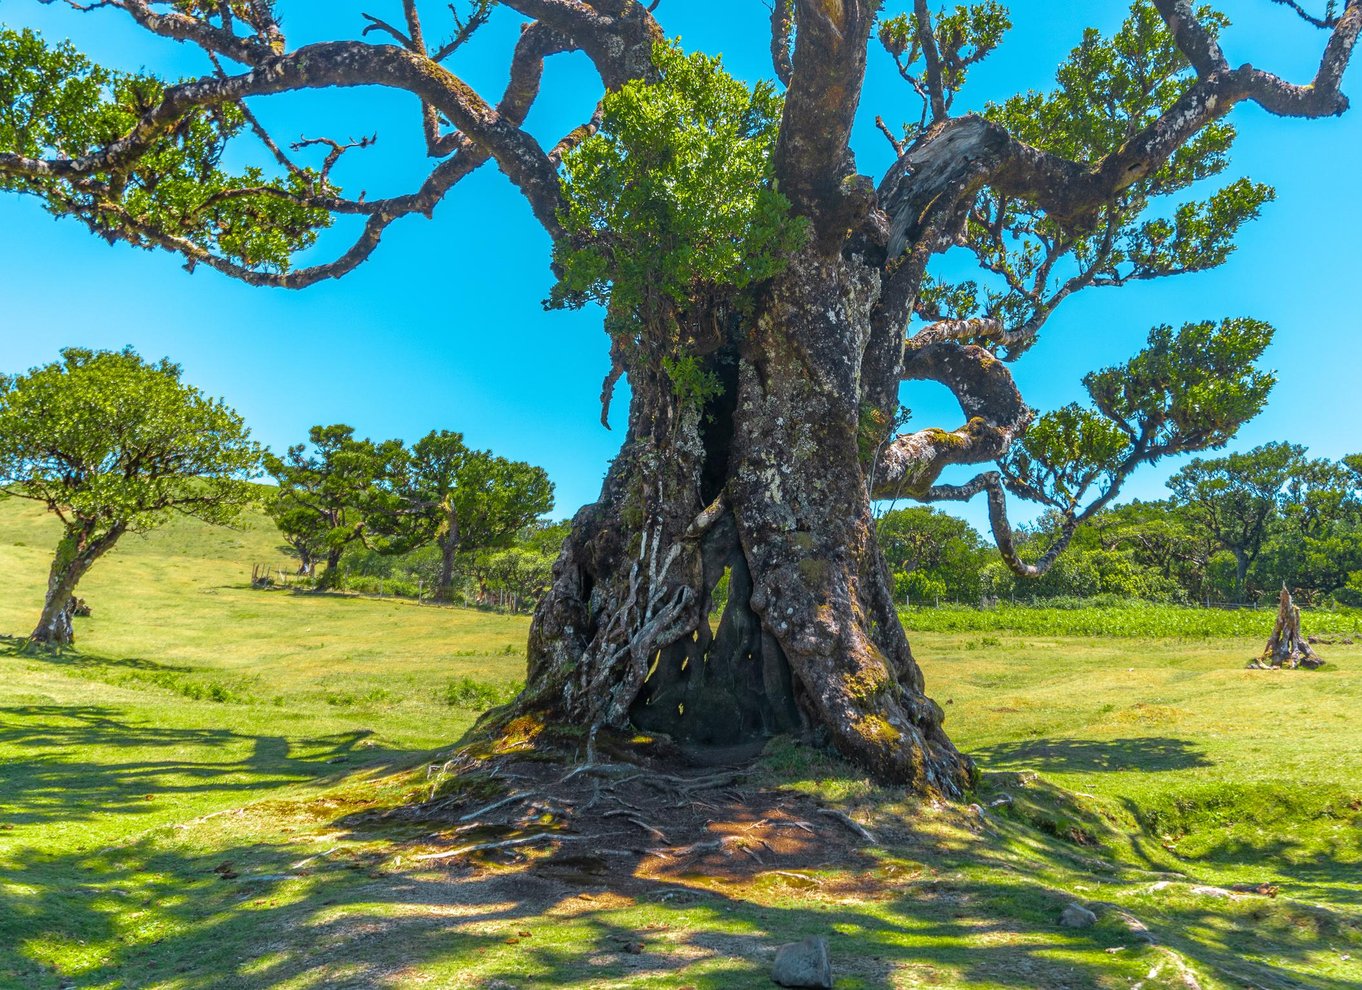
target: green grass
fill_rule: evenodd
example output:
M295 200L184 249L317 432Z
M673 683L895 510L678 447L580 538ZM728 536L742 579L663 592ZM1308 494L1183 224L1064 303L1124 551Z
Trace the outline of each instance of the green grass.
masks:
M1046 607L1003 603L984 609L968 606L914 607L900 612L906 628L915 632L1007 632L1042 636L1197 639L1256 637L1266 640L1276 610L1274 601L1272 607L1233 609L1205 608L1143 603L1124 606ZM1304 625L1310 632L1345 637L1362 636L1362 609L1304 610Z
M399 813L412 794L428 789L426 769L487 705L504 700L522 677L526 619L380 599L250 591L250 563L281 558L259 517L237 532L212 531L186 523L131 541L95 568L81 590L95 614L78 622L79 652L36 657L0 650L0 987L189 990L367 987L766 988L771 948L812 933L829 936L839 987L1187 987L1177 967L1190 965L1202 987L1356 987L1362 980L1362 768L1362 645L1322 647L1329 665L1315 673L1244 671L1269 629L1271 613L1232 613L1239 636L1160 629L1161 639L1115 623L1100 637L1072 635L1084 613L1015 609L1037 625L915 630L912 642L953 739L981 762L983 819L966 807L924 805L872 785L829 757L779 741L763 761L770 783L819 795L867 823L884 841L860 867L830 865L790 874L756 870L743 882L691 875L618 893L608 877L580 892L550 886L512 869L412 864L408 843L424 834ZM25 633L36 615L54 526L27 505L0 504L0 632ZM1058 912L1073 899L1110 904L1093 930L1059 928ZM1279 897L1233 897L1197 889L1246 882L1278 885ZM1123 911L1156 931L1156 949L1132 939ZM910 627L949 611L911 612Z

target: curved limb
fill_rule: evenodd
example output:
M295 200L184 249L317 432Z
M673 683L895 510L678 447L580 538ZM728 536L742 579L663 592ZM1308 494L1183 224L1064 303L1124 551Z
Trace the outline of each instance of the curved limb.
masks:
M1195 68L1198 78L1169 109L1119 147L1092 164L1073 161L1022 143L999 124L974 115L951 119L937 126L895 163L879 187L879 203L892 219L888 258L896 258L943 210L955 208L981 186L1036 204L1057 222L1081 226L1115 194L1151 174L1203 127L1223 117L1239 103L1251 102L1278 116L1322 117L1340 114L1349 106L1339 87L1362 25L1362 4L1350 5L1334 25L1312 82L1299 86L1248 64L1231 69L1211 31L1195 15L1188 0L1154 0L1178 46Z
M957 398L968 421L956 430L926 429L897 437L882 449L873 470L871 489L873 498L923 497L948 465L984 463L1000 458L1030 423L1034 414L1025 403L1007 366L981 346L958 342L967 334L979 339L1001 329L995 321L945 321L924 329L906 343L901 380L935 380L947 386Z

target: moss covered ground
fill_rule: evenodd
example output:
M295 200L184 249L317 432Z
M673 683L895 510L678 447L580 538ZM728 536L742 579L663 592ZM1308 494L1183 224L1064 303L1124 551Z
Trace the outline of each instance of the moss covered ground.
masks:
M1362 645L1323 646L1328 665L1317 673L1244 671L1269 629L1208 637L1056 636L1014 629L918 630L912 638L933 696L947 708L949 730L984 770L975 806L930 804L870 784L833 759L783 741L771 744L745 794L819 801L869 828L876 842L866 845L830 815L815 822L799 866L781 869L770 856L738 857L738 867L660 870L639 860L600 860L598 848L567 861L547 848L477 859L417 860L448 845L454 823L404 813L431 793L430 773L486 705L522 678L526 619L391 600L251 591L252 562L281 562L267 523L255 518L237 532L180 524L124 543L81 587L94 615L78 621L79 651L60 656L20 656L12 639L0 651L0 988L57 988L610 987L765 988L774 946L815 933L828 937L839 987L1358 987L1362 975ZM21 635L35 619L54 527L35 509L0 503L0 632ZM1059 913L1074 900L1093 908L1098 923L1078 931L1060 926ZM477 797L491 801L509 782L490 781Z

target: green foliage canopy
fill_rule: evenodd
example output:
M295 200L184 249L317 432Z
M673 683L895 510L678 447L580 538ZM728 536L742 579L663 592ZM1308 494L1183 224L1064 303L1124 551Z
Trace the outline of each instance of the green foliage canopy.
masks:
M298 553L308 571L314 559L325 556L329 574L339 563L346 547L365 538L367 520L391 507L393 500L392 482L405 456L401 442L394 440L379 442L354 437L354 428L340 423L327 426L316 425L309 430L309 445L292 445L283 458L270 453L265 459L265 467L278 483L278 491L267 507L288 542Z
M1139 464L1154 463L1167 455L1224 446L1243 424L1263 409L1276 378L1256 365L1274 335L1271 325L1250 318L1188 323L1176 331L1165 325L1151 330L1146 346L1126 363L1088 374L1084 382L1095 410L1072 404L1039 417L999 464L1010 491L1075 517L1083 514L1078 507L1091 490L1098 489L1103 502L1118 489L1123 478Z
M214 523L228 523L254 498L254 487L246 481L259 470L261 454L238 413L181 381L182 368L168 361L147 362L129 348L119 352L66 348L59 361L16 375L0 375L0 493L38 501L91 540L113 531L137 531L152 528L178 512Z
M705 302L740 306L743 291L777 273L805 238L805 223L788 217L789 202L772 186L771 159L783 102L772 84L763 81L750 88L724 71L721 58L686 54L674 45L658 44L654 50L656 82L634 81L603 97L601 129L563 158L563 183L566 205L560 217L566 236L555 245L555 265L560 275L549 305L575 308L592 301L605 307L607 329L618 346L662 369L663 359L673 362L666 371L690 399L707 394L694 380L694 352L706 350L695 329L681 327L682 312Z
M302 202L307 195L334 195L339 192L320 171L295 167L279 178L252 166L234 174L222 165L226 144L247 126L247 117L236 103L197 106L159 137L149 151L124 164L111 158L106 169L72 184L59 178L0 177L0 189L37 196L54 215L76 217L99 235L146 248L186 249L192 266L194 254L212 250L249 270L283 272L289 269L291 255L314 244L319 231L331 225L331 214ZM0 29L0 151L31 157L83 158L131 132L147 112L166 97L167 84L151 76L117 72L97 65L66 42L49 46L35 31Z
M60 518L63 528L51 568L44 610L32 640L61 647L74 641L69 603L81 578L125 533L151 529L178 512L214 523L229 523L256 495L248 479L258 471L261 454L238 413L181 381L181 368L167 360L147 363L130 348L117 352L67 348L59 360L18 375L0 375L0 494L39 501Z

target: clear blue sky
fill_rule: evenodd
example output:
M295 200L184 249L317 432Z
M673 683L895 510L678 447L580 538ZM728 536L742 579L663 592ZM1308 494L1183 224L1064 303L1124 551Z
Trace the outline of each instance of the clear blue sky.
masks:
M462 430L471 443L544 466L557 484L560 516L595 498L608 460L617 450L626 396L617 396L614 433L600 428L597 394L608 363L597 313L545 313L540 305L550 285L546 238L502 176L488 166L453 191L430 222L417 218L396 223L371 262L345 279L298 292L249 288L203 268L190 276L172 256L104 245L73 222L50 219L36 201L0 196L0 368L12 372L52 359L61 346L134 347L147 357L169 356L185 366L187 379L241 409L260 441L278 449L300 440L312 423L348 422L364 435L414 440L435 427ZM1275 184L1279 197L1244 235L1239 252L1221 270L1117 290L1089 290L1061 306L1039 343L1014 369L1030 404L1044 410L1080 397L1083 372L1128 358L1153 324L1234 315L1268 318L1280 329L1267 361L1281 378L1267 411L1241 433L1236 449L1279 438L1301 441L1322 457L1362 450L1357 424L1362 379L1356 303L1356 245L1362 219L1357 170L1362 154L1361 107L1340 120L1283 122L1251 107L1234 112L1241 132L1231 172ZM426 170L414 101L399 95L355 90L258 101L253 106L285 142L304 136L356 137L378 132L378 145L348 158L336 177L352 192L386 195L414 187ZM1051 84L1055 67L1089 23L1110 30L1126 11L1123 3L1013 1L1014 28L1001 50L977 71L956 109ZM0 24L35 27L52 39L67 37L105 65L177 75L200 70L191 52L128 27L116 11L81 14L29 0L0 0ZM689 48L723 53L731 70L748 80L767 76L767 9L762 0L663 0L657 13L667 31ZM1236 22L1225 38L1227 56L1306 81L1325 37L1267 0L1234 0L1220 5ZM589 68L579 56L552 59L530 126L546 142L585 116L599 93ZM878 176L891 160L888 145L869 125L878 112L892 122L916 116L915 98L876 49L856 146L861 171ZM359 36L361 10L398 19L398 0L280 1L290 42ZM494 100L499 94L517 18L503 10L452 67ZM929 384L904 391L916 425L957 426L961 415L945 391ZM1136 475L1129 495L1161 497L1171 461ZM431 2L427 34L439 34L444 3ZM1354 67L1344 89L1362 101L1362 74ZM982 505L963 512L981 525Z

